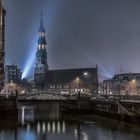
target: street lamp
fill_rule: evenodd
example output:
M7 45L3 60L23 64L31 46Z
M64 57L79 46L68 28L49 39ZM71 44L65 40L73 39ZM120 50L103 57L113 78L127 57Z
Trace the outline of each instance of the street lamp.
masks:
M86 72L84 72L83 75L86 76L89 74Z
M136 90L136 83L137 85L136 81L137 83L136 79L132 79L130 82L130 95L131 93L131 92Z
M77 77L75 79L76 86L77 90L77 92L83 92L84 88L83 90L83 87L88 88L85 83L84 85L84 82L87 82L88 84L88 79L90 75L89 73L85 71L85 73L84 71L81 75L77 75Z
M136 79L134 79L130 82L135 83L136 81Z
M80 78L78 77L76 79L77 87L78 97L78 101L80 97Z
M80 78L78 76L76 79L77 87L78 92L80 89Z

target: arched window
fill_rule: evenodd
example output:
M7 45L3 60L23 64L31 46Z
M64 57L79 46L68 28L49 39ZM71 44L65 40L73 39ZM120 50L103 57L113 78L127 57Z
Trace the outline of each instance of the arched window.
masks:
M45 36L44 32L42 32L41 35L43 38Z
M46 48L45 47L44 43L43 45L42 43L42 49Z
M40 51L41 48L41 45L39 43L38 47Z

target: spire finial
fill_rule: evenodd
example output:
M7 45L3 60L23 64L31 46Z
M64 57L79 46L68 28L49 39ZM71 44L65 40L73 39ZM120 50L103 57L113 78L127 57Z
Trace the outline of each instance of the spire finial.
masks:
M43 10L41 10L41 17L43 20Z
M44 26L43 23L43 11L41 10L40 25L39 31L41 32L45 32Z
M40 26L43 26L43 11L41 9L41 13L40 22Z

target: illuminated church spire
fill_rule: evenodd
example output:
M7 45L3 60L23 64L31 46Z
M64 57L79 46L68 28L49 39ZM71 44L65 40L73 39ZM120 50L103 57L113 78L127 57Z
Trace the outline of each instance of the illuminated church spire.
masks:
M45 80L47 69L48 71L47 56L46 46L47 44L45 34L46 31L45 30L43 23L43 13L41 13L40 24L38 31L38 39L37 46L36 59L35 66L34 75L34 79L36 84L43 84Z
M38 49L40 50L41 49L45 51L46 51L46 41L45 32L46 32L44 28L43 21L43 14L41 11L40 25L39 29L38 30Z

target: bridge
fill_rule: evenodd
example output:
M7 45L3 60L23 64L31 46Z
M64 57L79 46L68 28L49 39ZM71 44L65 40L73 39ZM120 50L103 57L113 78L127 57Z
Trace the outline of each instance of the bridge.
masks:
M24 110L28 110L30 108L23 108L26 106L30 107L33 105L40 105L40 104L44 105L48 103L51 104L58 104L61 109L59 109L65 113L71 113L69 114L76 113L83 113L88 114L88 113L92 114L98 113L103 115L106 114L107 116L109 115L115 118L122 119L122 117L125 117L125 119L130 118L128 119L140 120L140 96L132 96L108 95L110 96L105 95L101 95L97 94L93 95L92 94L80 93L80 98L77 92L70 95L62 95L54 93L38 93L32 94L34 93L30 94L22 94L18 96L18 107L22 107L23 114L24 114ZM23 119L24 121L24 116Z
M77 94L79 93L73 93L69 95L62 95L54 93L32 93L30 94L22 94L18 96L18 100L43 100L41 101L50 100L77 100L79 95ZM80 97L91 97L91 94L87 93L89 94L81 92L80 95Z
M19 95L18 98L20 100L66 100L66 97L60 95L54 94L42 94L38 93L40 94L29 94Z

